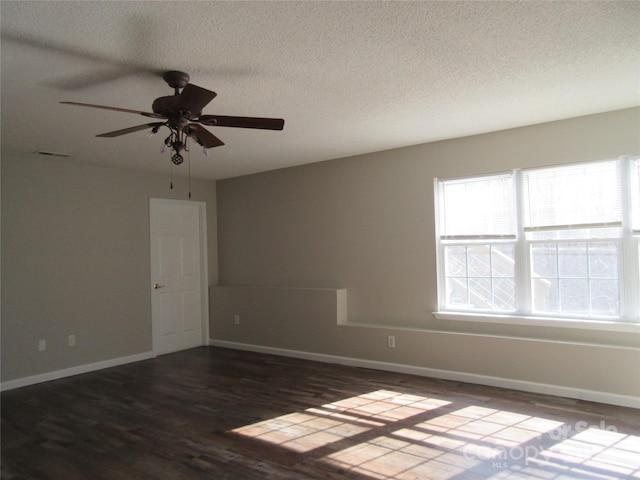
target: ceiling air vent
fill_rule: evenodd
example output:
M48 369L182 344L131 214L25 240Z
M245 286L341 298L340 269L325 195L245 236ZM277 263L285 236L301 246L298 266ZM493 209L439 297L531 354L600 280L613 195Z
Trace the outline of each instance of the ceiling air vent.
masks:
M63 153L48 151L36 151L32 153L45 156L50 156L62 158L67 158L71 157L71 155Z

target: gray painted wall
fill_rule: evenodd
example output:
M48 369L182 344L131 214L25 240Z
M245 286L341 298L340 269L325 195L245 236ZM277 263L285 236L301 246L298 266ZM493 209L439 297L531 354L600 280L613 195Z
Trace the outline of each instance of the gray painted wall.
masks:
M237 285L346 288L349 322L363 325L337 327L335 318L325 330L326 317L314 317L312 330L305 329L304 319L284 318L284 324L302 329L292 337L266 314L256 315L263 338L255 338L249 317L243 316L242 329L229 328L234 302L212 306L211 333L216 340L262 345L444 369L636 396L640 394L640 352L638 336L606 332L455 323L434 320L431 313L436 307L433 195L433 177L498 171L511 168L608 158L640 151L640 109L636 108L501 132L434 143L213 182L193 181L194 200L207 202L210 284ZM151 351L148 197L185 199L184 184L170 192L165 176L91 166L39 157L2 158L2 380L7 381ZM391 350L384 347L387 333L397 335L398 348ZM47 352L37 352L37 341L44 337L48 342ZM66 346L67 334L77 335L77 347Z
M211 332L214 340L288 349L457 371L633 396L640 395L640 339L638 334L444 321L432 318L437 306L433 177L448 177L509 170L514 168L612 158L622 155L640 153L640 109L635 108L499 132L415 146L218 181L218 241L220 285L232 286L346 288L349 322L360 327L337 327L335 319L322 319L307 327L303 318L280 320L288 325L297 325L290 335L305 340L293 345L279 325L268 328L274 317L265 313L244 318L240 329L232 325L234 310L253 300L253 294L227 296L226 290L212 290L212 298L225 296L224 304L211 306ZM398 347L393 350L386 348L386 334L396 334ZM314 328L313 335L304 335L296 329ZM254 331L268 332L263 338L256 338Z
M169 177L124 170L103 168L42 157L14 158L2 157L2 382L127 356L150 352L152 348L150 286L149 219L149 197L187 199L187 179L174 178L175 190L169 190ZM215 183L207 181L192 181L193 200L206 202L208 219L209 278L211 285L217 282ZM69 334L76 334L77 344L74 348L66 345ZM39 353L37 345L39 339L47 339L47 350Z

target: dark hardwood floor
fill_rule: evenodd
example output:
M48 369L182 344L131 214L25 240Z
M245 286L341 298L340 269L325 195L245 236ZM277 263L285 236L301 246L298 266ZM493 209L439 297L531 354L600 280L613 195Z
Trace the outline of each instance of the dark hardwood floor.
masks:
M640 410L413 376L211 347L203 347L133 364L23 388L2 393L2 479L168 479L324 479L507 479L640 478Z

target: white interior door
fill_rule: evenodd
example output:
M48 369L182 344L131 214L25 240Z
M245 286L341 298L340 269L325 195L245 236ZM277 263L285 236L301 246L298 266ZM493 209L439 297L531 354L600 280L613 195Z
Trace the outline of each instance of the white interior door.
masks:
M153 349L155 355L168 353L203 345L206 333L207 320L206 295L206 225L205 204L199 202L150 199L151 291L152 307Z

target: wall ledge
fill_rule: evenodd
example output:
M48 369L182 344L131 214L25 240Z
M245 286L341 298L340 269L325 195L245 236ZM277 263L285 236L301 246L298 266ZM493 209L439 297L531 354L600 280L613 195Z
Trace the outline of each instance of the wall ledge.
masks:
M602 342L597 343L593 342L551 339L547 338L517 335L500 335L467 331L458 331L442 329L395 326L369 324L361 322L346 322L338 325L342 327L383 329L397 331L403 331L419 333L425 333L437 335L447 335L473 337L480 337L497 339L514 340L525 342L554 344L571 345L587 347L595 347L635 351L640 351L640 346L628 346Z
M477 384L569 398L640 409L640 398L632 396L541 383L462 372L436 369L425 367L324 354L265 346L210 339L208 345L218 347L284 356L329 363L387 371Z
M455 312L439 311L433 313L434 318L441 320L484 323L505 324L520 326L527 326L551 328L558 328L607 331L640 334L640 323L631 322L577 319L545 317L506 315L482 314L467 312Z

